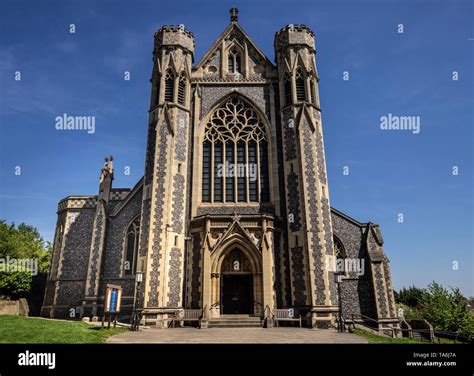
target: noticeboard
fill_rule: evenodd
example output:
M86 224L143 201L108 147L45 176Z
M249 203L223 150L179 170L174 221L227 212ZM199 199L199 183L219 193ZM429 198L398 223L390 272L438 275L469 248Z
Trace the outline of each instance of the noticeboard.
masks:
M105 304L105 312L108 313L119 313L121 308L122 288L121 286L108 284L106 289Z

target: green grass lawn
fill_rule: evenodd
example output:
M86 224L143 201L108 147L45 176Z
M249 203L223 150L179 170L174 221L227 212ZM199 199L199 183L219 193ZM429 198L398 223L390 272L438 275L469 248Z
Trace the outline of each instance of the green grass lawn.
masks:
M71 344L76 343L104 343L110 336L121 333L127 330L123 328L100 329L100 327L96 327L79 321L58 321L17 316L0 315L0 343L67 343Z
M354 330L354 334L358 335L367 339L369 343L392 344L418 344L425 343L423 344L430 343L407 338L394 338L382 336L373 333L362 329L357 328Z
M359 328L354 329L354 334L361 336L367 339L369 343L390 344L431 344L427 341L421 341L413 339L407 338L394 338L382 336L376 334ZM452 344L453 342L452 340L441 338L439 343L447 343ZM434 343L438 343L437 337ZM455 342L458 343L460 342Z

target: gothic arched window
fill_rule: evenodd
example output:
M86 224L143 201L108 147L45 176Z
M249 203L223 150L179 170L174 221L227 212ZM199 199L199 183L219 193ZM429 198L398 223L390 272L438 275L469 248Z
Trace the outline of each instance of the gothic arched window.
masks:
M182 105L186 104L185 103L185 99L186 81L186 75L183 73L181 73L179 77L178 88L178 103Z
M139 216L131 222L127 229L125 236L125 251L124 270L124 274L127 275L135 274L137 265L137 255L139 235L140 223L140 218Z
M202 158L202 202L249 202L270 201L269 187L268 146L264 124L258 113L244 100L237 95L233 95L222 105L213 112L205 128Z
M237 273L242 272L252 272L252 267L247 257L238 249L234 249L231 253L226 256L222 264L221 271L226 273L233 272Z
M241 57L238 51L234 48L233 48L229 51L228 58L228 73L241 73Z
M305 78L302 69L298 67L296 71L295 77L296 91L296 96L297 101L304 101L306 100L305 89Z
M168 69L165 75L165 91L164 100L168 102L173 102L174 100L174 86L175 76L172 70Z
M284 84L285 100L285 104L288 105L292 104L292 92L291 77L289 73L287 71L284 76Z
M343 265L345 266L346 253L344 247L342 243L335 235L333 239L334 255L336 259L336 265ZM339 270L338 273L342 274L346 274L346 270Z

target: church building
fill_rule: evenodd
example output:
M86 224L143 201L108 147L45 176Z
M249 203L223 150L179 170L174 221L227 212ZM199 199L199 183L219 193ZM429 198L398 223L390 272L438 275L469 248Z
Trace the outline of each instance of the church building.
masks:
M315 328L334 328L341 314L346 322L376 320L380 327L398 325L389 263L384 251L380 227L373 223L362 223L330 206L319 95L314 31L304 25L289 25L276 32L274 40L275 62L271 61L253 41L238 22L238 10L232 7L229 25L200 59L195 60L195 35L182 25L161 27L154 35L153 64L144 171L143 177L130 189L113 188L113 157L106 158L101 174L98 195L70 195L59 202L51 266L42 309L42 316L59 318L102 317L105 288L109 283L123 288L121 316L125 319L136 309L142 310L145 324L166 328L175 313L183 309L202 309L202 328L213 327L229 318L255 323L256 318L272 327L275 309L293 309L301 314L305 326Z

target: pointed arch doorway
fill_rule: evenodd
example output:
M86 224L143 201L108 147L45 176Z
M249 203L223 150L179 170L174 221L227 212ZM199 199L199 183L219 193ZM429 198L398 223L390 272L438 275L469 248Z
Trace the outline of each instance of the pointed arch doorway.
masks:
M220 288L221 292L220 307L221 314L243 314L252 315L254 312L254 276L252 272L251 264L244 254L236 247L226 256L221 268L221 275Z
M224 315L233 315L260 316L263 314L262 306L263 292L262 269L262 261L261 254L254 245L246 241L244 237L240 234L234 233L224 244L213 252L211 256L211 271L210 300L209 304L210 310L210 318L216 318Z

